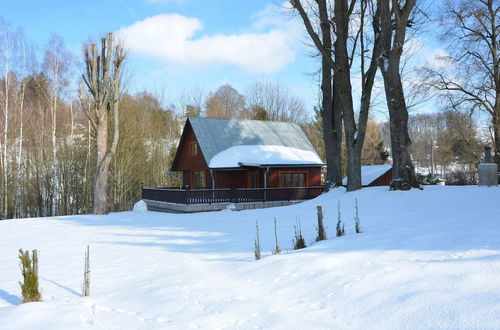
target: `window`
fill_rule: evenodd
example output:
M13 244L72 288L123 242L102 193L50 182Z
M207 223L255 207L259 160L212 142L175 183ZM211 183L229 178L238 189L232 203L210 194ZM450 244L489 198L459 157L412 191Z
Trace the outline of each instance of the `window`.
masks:
M306 173L300 172L302 173L292 172L289 172L285 173L280 173L280 186L283 187L304 187L306 182Z
M204 171L195 171L197 172L193 172L193 181L192 188L195 189L201 189L206 188L206 172Z
M247 174L247 188L259 188L259 172L257 171L252 171Z
M191 142L189 145L189 155L192 157L196 156L197 154L198 149L197 142Z

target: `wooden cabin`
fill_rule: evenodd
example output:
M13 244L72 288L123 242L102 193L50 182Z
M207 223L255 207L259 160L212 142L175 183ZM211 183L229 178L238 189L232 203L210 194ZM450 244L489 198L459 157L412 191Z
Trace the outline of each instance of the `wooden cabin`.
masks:
M188 118L185 124L176 154L172 166L172 171L182 172L183 182L183 187L190 189L259 188L304 187L321 186L321 169L324 165L310 141L299 125L292 123L250 120L217 119L209 118Z
M361 179L363 187L382 186L389 186L391 182L393 176L392 169L392 165L388 164L383 165L369 165L361 166ZM347 177L343 179L343 184L347 186Z

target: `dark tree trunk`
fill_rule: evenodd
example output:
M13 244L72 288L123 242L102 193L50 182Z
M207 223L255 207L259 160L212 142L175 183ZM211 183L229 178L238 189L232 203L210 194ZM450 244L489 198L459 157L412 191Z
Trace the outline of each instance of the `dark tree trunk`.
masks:
M353 191L361 188L361 155L356 152L356 147L357 141L356 139L357 131L353 108L352 89L350 77L350 67L347 41L348 43L349 8L347 0L335 0L334 5L334 20L336 31L336 40L334 45L335 53L335 57L334 84L335 88L334 95L334 109L341 110L346 139L346 145L348 160L347 171L348 175L347 190Z
M393 178L391 185L391 190L407 190L420 187L416 177L409 150L411 142L408 132L408 113L405 101L402 83L400 73L400 63L409 16L415 4L415 0L407 0L402 8L396 0L392 0L392 9L389 3L391 0L378 0L378 9L380 13L380 24L381 56L379 59L379 66L383 76L387 105L389 112L390 120L391 142L391 149L393 161Z
M321 85L322 95L322 107L321 112L323 128L323 136L325 144L325 148L327 168L327 185L333 185L338 186L342 185L342 163L341 159L342 131L342 118L340 112L340 108L335 107L333 100L332 69L328 62L331 58L332 43L330 22L328 16L326 0L319 0L318 4L320 19L320 25L323 43L323 47L328 50L328 54L322 53L322 81Z

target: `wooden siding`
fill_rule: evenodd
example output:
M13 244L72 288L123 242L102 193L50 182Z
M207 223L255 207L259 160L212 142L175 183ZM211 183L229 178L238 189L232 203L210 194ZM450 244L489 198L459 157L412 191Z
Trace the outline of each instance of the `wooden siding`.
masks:
M312 168L304 167L300 168L271 168L268 174L268 188L276 188L280 187L280 173L306 173L305 184L307 186L321 186L321 167L310 167Z
M183 187L194 188L194 172L202 171L206 171L206 189L212 189L212 177L197 139L189 121L187 121L179 143L178 149L172 167L172 171L179 171L183 173ZM249 167L245 168L232 170L213 170L213 174L215 179L215 189L224 189L249 188L248 174L258 172L259 176L258 185L259 188L264 188L264 177L265 169L261 168ZM321 167L302 167L298 168L292 167L290 168L271 168L267 175L267 188L280 188L280 173L284 172L291 173L305 173L305 186L321 186ZM197 142L197 154L194 156L190 155L191 145Z
M369 186L389 186L391 182L393 176L392 173L392 168L391 168L368 185Z

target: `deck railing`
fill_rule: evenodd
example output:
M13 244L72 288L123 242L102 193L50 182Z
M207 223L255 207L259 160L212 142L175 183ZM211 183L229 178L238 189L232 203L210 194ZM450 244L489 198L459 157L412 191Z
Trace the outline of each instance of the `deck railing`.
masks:
M325 188L324 186L315 186L311 187L270 188L255 188L223 189L198 189L188 190L173 188L158 188L142 187L142 199L152 200L180 204L201 204L224 203L264 202L269 201L280 201L303 200L311 199L316 197L323 193Z

